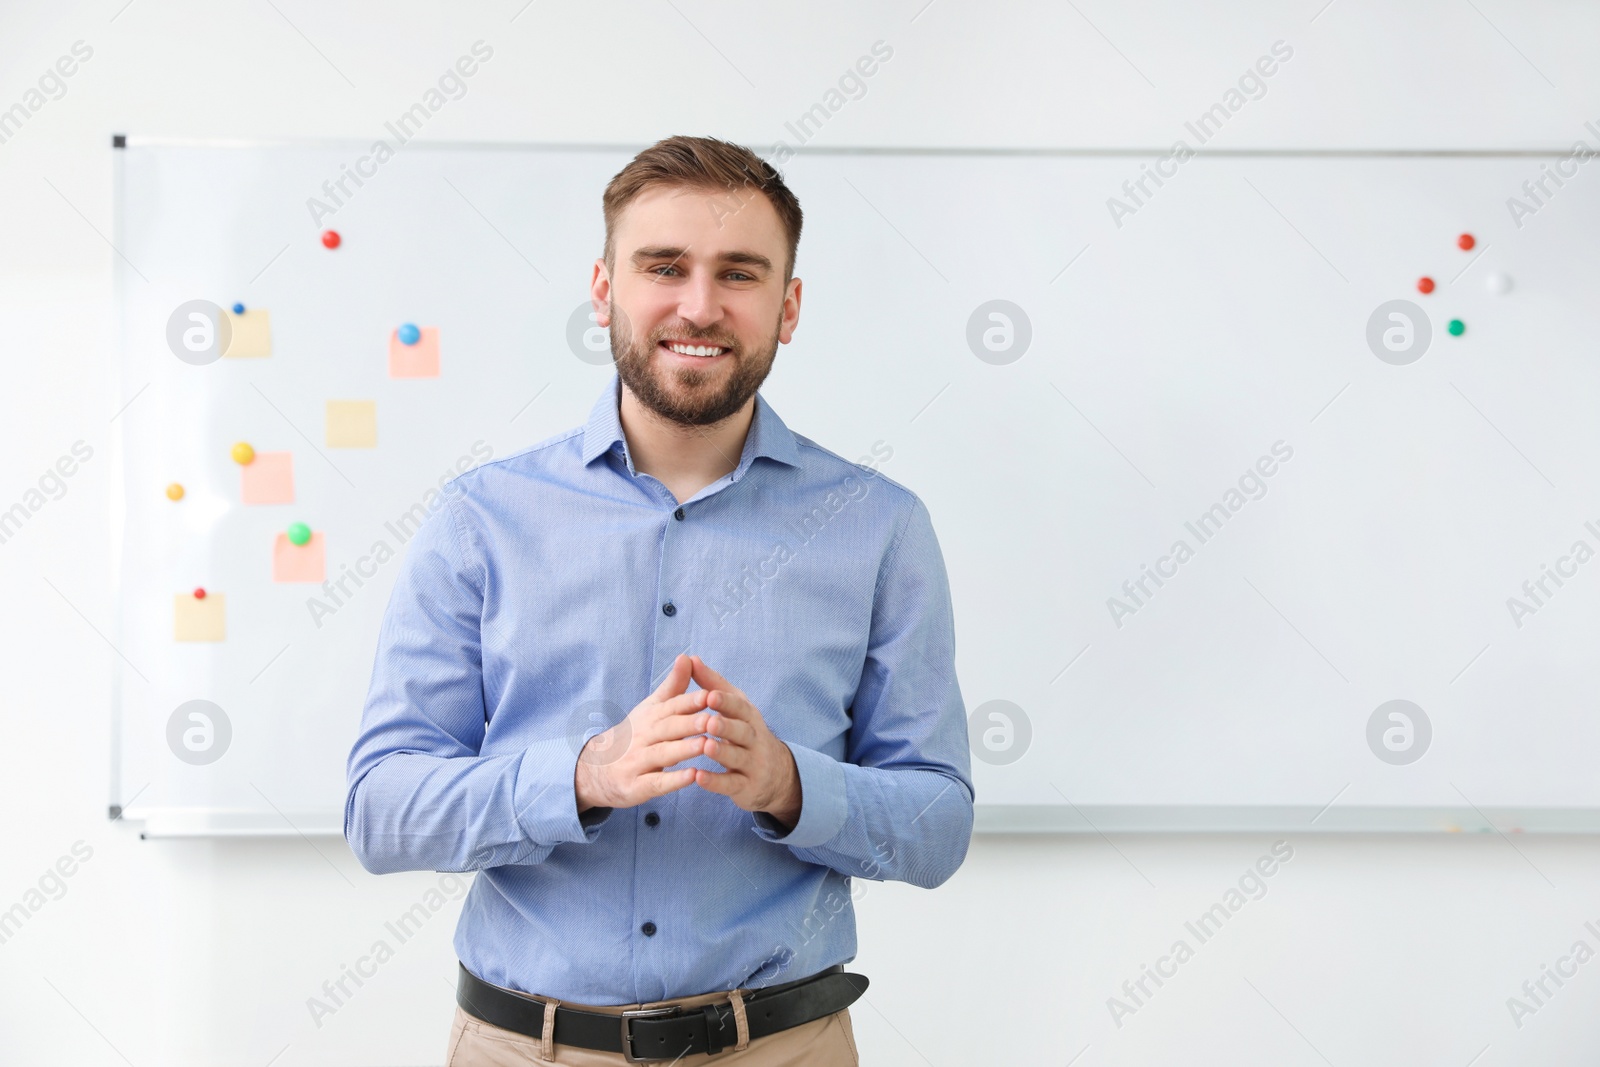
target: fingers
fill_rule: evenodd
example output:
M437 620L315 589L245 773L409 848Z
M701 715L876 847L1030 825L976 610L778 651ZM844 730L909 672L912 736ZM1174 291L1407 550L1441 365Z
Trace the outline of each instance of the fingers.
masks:
M711 734L719 742L744 747L753 745L758 735L756 728L752 723L720 714L709 716L704 732Z
M703 754L706 741L703 737L696 736L688 738L658 742L648 747L639 755L645 766L653 768L657 771ZM639 776L648 777L648 772Z
M636 743L643 746L705 733L712 713L704 709L706 693L698 691L673 698L664 703L651 706L633 729Z
M654 702L661 702L686 691L692 672L693 665L690 657L680 654L674 658L672 666L661 683L652 694L650 700Z
M699 656L695 655L690 657L692 669L691 678L704 689L718 689L743 697L743 693L727 679L707 665Z
M735 796L750 785L749 772L761 754L756 751L764 724L757 708L740 689L698 657L679 654L652 695L636 709L634 749L625 762L634 770L623 774L631 779L626 789L634 805L693 784L724 795ZM691 767L668 771L663 768L703 755L716 760L725 770L714 772ZM687 691L691 680L700 687L695 693Z
M736 772L712 772L701 769L694 769L694 774L692 780L701 787L709 791L725 795L731 795L740 789L745 776Z
M680 770L656 772L640 776L636 781L636 786L641 792L637 803L672 792L694 783L696 779L695 768L685 768Z
M744 692L706 664L697 656L692 656L692 677L702 689L711 691L707 706L723 714L755 723L762 722L760 712Z
M646 745L694 736L697 737L706 733L710 719L714 717L705 711L694 714L669 715L652 723L645 729L640 731L639 740Z
M750 749L740 746L713 739L706 739L703 753L729 770L745 770L753 764L754 754Z
M703 690L690 693L683 693L656 704L650 705L647 712L643 717L645 722L653 728L655 724L668 721L676 717L701 711L706 707L707 694Z
M760 713L751 701L740 692L719 687L709 691L706 706L725 716L750 724L761 721Z

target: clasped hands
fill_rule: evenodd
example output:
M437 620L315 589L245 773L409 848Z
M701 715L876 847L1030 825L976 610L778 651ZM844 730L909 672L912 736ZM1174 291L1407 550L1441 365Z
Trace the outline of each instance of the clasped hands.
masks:
M679 654L661 685L616 725L588 740L579 754L574 774L579 814L591 807L632 807L692 784L729 797L742 810L765 812L790 830L799 819L802 798L798 772L790 749L771 732L758 709L744 693L697 657ZM691 767L668 771L666 767L705 754L727 769L720 773ZM687 693L691 679L701 688Z

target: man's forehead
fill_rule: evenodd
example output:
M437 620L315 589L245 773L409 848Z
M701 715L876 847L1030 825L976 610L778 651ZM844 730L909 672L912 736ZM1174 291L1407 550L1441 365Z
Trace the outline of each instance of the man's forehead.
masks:
M662 187L645 190L624 208L617 228L625 246L618 249L628 256L639 246L688 248L686 257L716 258L728 252L772 252L782 244L782 226L775 209L761 192L753 188L726 191L687 187Z

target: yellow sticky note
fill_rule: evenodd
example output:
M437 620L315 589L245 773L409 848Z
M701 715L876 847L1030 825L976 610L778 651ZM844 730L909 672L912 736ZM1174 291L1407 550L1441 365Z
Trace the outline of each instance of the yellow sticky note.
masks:
M326 402L325 437L327 446L338 448L376 448L377 442L376 402L368 400L330 400Z
M241 314L236 314L230 310L225 310L231 330L229 344L223 354L224 358L265 358L271 356L270 314L264 309L248 308Z
M257 452L251 463L241 467L241 498L243 503L255 505L285 504L294 502L292 452L278 452Z
M174 595L174 640L181 642L219 642L225 639L225 595L216 593L209 593L203 598L197 598L191 592Z
M440 376L440 364L439 331L437 327L421 327L419 340L413 345L406 345L399 339L398 330L391 332L389 343L389 377L394 378L427 378Z
M295 545L283 531L276 535L273 553L273 582L301 582L322 583L325 578L325 544L322 532L313 532L309 540L303 545Z

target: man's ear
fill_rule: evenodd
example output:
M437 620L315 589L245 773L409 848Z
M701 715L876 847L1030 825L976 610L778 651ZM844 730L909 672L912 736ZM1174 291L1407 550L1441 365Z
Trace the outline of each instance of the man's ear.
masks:
M603 258L596 258L591 279L590 295L592 307L595 313L597 326L609 327L610 281L610 274L605 265Z
M798 324L802 284L800 278L792 278L789 283L780 324L778 338L781 344L789 344Z

